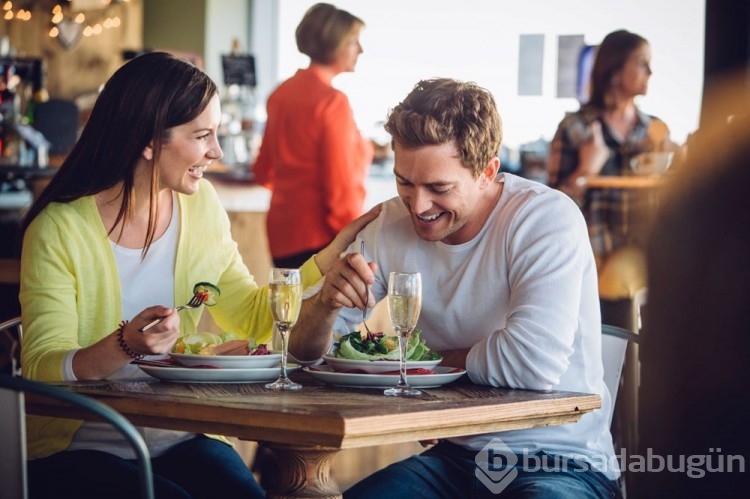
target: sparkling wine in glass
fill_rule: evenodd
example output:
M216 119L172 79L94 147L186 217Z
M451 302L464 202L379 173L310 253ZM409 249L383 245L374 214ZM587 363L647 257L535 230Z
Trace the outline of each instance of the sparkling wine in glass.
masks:
M385 390L384 394L390 396L418 396L422 392L409 386L407 380L406 357L408 344L411 333L415 327L421 310L422 286L420 273L391 272L389 277L388 290L388 310L393 327L399 338L399 382L395 387Z
M302 295L301 275L299 269L277 268L271 268L269 276L269 288L268 301L281 341L281 367L280 374L277 380L264 386L268 389L275 390L299 390L303 386L290 380L287 376L288 335L297 320L301 309Z

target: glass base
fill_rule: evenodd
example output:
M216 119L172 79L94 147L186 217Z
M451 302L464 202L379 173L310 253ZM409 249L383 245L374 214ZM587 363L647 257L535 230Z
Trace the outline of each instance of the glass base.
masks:
M421 396L422 392L407 385L408 386L398 386L384 390L384 395L389 396L412 397Z
M276 391L294 391L302 389L302 385L294 382L287 378L279 377L275 382L266 384L264 388Z

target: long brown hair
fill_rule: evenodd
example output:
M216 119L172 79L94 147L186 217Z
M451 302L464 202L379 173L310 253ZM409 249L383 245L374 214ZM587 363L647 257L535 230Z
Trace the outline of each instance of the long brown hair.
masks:
M603 40L597 49L595 59L590 78L590 97L585 107L603 111L608 108L608 95L611 87L614 74L622 69L632 53L640 47L648 42L644 37L626 30L619 30L608 34Z
M22 225L21 236L33 220L49 203L58 202L65 203L101 192L122 182L123 200L115 222L109 233L129 214L133 203L135 170L144 149L152 143L154 153L151 162L153 166L159 157L163 143L169 138L169 130L173 127L189 122L201 114L217 91L215 83L203 72L188 62L164 52L152 52L137 57L120 67L106 83L95 104L80 137L58 171L27 213ZM153 239L156 225L158 172L152 168L148 228L144 246L144 256Z

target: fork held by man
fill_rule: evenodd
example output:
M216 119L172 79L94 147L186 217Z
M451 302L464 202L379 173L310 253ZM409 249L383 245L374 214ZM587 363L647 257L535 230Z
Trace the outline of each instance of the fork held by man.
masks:
M363 309L363 325L365 329L368 334L372 334L372 333L368 326L366 322L366 318L369 301L369 287L367 284L365 290L366 294L365 299L365 303ZM364 258L364 250L365 244L363 239L360 246L360 253Z

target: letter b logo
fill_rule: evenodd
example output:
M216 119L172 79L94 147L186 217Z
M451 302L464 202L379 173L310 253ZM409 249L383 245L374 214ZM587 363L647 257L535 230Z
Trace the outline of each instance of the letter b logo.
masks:
M493 494L497 494L504 490L511 481L518 475L518 470L514 467L518 462L518 457L498 438L494 438L478 453L475 459L476 464L475 475Z

